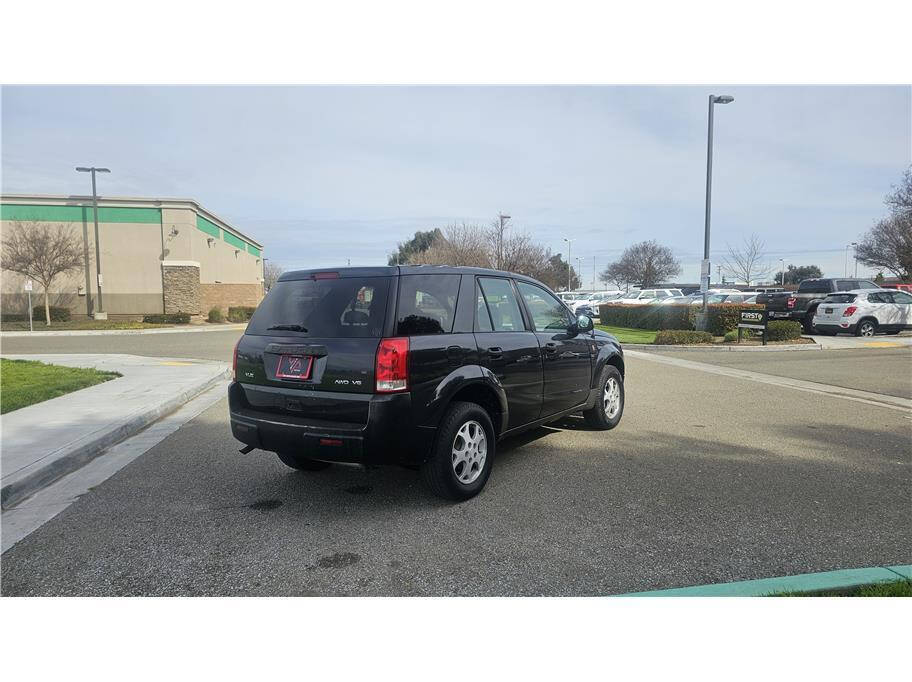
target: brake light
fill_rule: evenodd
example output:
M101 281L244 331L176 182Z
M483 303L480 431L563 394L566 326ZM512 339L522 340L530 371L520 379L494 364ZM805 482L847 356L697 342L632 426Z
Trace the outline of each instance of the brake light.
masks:
M787 300L787 308L789 309L793 309L796 303L797 299L796 297L789 297Z
M857 308L857 306L849 306L844 310L843 315L844 317L848 317L852 315L856 312Z
M313 280L339 279L340 276L338 272L318 272L313 274Z
M408 362L409 340L405 337L381 339L376 356L376 391L380 393L397 392L408 390Z
M233 354L233 360L232 367L233 377L236 382L237 380L237 368L238 348L240 341L243 337L239 338L234 347Z

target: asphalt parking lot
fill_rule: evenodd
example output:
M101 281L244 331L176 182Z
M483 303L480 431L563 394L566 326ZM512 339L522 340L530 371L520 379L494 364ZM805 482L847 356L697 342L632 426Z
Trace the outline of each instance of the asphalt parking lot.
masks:
M3 595L597 595L872 565L911 563L912 420L908 411L669 365L631 354L628 360L626 412L620 427L611 432L591 432L576 418L502 443L487 490L466 504L448 504L430 496L411 469L334 467L319 473L294 472L263 451L241 456L228 428L226 400L218 402L7 551L2 558ZM228 359L237 334L216 333L105 338L105 351ZM747 362L754 371L823 372L828 379L853 382L844 351L808 353L718 353L699 362ZM910 378L912 350L866 350L857 377L879 372L892 391L897 373ZM31 352L73 351L98 339L34 339ZM792 356L821 365L812 371Z

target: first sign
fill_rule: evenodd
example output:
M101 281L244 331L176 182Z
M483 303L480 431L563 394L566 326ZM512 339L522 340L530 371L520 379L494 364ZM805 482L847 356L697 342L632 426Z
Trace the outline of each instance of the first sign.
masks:
M32 280L26 280L24 286L24 290L28 292L32 291L33 289L33 284Z

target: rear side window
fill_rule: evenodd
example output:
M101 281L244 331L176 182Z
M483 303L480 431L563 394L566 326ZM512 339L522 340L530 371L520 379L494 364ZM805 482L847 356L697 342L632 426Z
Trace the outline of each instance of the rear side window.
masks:
M525 329L519 306L509 279L493 278L480 277L478 281L489 313L492 326L494 332L517 331L524 331Z
M839 304L850 303L854 302L856 298L856 294L832 294L827 296L824 302L826 303Z
M831 291L830 280L805 280L799 284L798 293L828 293Z
M867 301L875 303L892 303L892 298L890 294L882 293L871 293L867 295Z
M397 325L397 334L405 336L452 333L461 275L404 275L400 276Z
M339 338L381 337L385 318L390 278L386 277L352 278L286 280L277 282L262 301L249 322L246 333L254 335L286 335L310 337Z

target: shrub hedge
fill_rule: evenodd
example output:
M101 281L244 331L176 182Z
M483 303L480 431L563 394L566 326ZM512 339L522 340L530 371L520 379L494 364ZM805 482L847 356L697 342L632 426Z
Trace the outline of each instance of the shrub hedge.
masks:
M143 316L143 323L164 324L188 324L190 320L190 313L178 312L180 313L164 314L151 314Z
M659 345L666 345L689 344L712 343L714 338L711 333L702 331L682 330L675 330L670 329L657 332L654 344Z
M217 307L213 307L208 314L208 322L213 323L219 323L224 321L224 315L221 309Z
M778 320L776 321L769 321L767 329L767 339L771 341L780 341L797 339L801 337L802 329L800 322L789 320Z
M228 308L228 320L232 322L244 322L249 321L256 308L255 306L232 306Z
M600 323L604 325L655 330L675 329L693 330L695 326L696 316L702 309L698 305L632 305L606 304L599 306ZM708 331L716 336L723 336L726 332L737 328L741 310L764 310L764 305L734 305L716 304L708 306Z
M71 320L71 312L68 308L55 306L49 306L50 321L63 322ZM45 310L43 305L35 305L33 308L33 319L45 319Z

